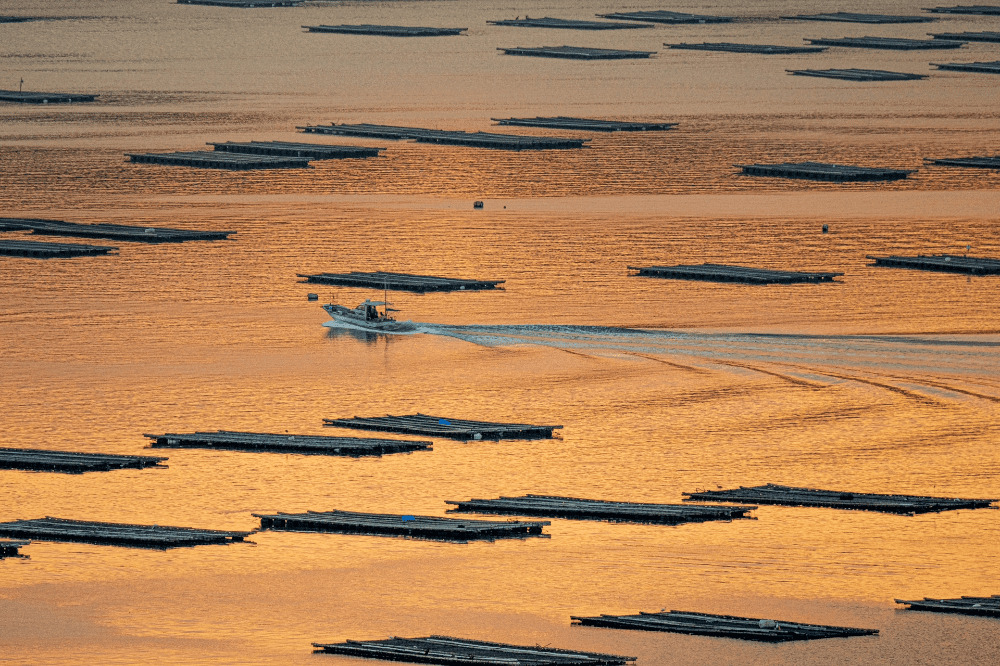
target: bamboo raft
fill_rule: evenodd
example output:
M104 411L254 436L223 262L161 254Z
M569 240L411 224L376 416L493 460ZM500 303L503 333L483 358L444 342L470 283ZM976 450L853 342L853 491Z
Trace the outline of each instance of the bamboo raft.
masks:
M569 46L563 46L554 47L547 46L539 47L498 47L497 50L502 51L505 55L588 60L603 60L636 59L650 58L656 52L650 51L644 51L579 47Z
M953 599L937 599L925 597L923 600L915 601L896 599L896 603L909 605L908 610L928 611L974 615L992 617L1000 617L1000 595L993 595L989 597L964 596Z
M838 272L815 272L779 271L766 269L705 263L697 265L655 266L642 267L628 266L628 270L635 270L637 276L670 279L682 279L721 282L734 282L759 285L829 282L845 274Z
M362 123L364 124L335 124L319 126L301 126L297 128L303 132L400 140L411 140L423 143L431 143L496 149L519 150L572 149L582 148L589 139L581 139L565 137L540 137L480 132L449 131Z
M483 290L496 289L506 280L480 280L427 276L379 271L370 273L360 272L352 272L344 274L325 273L312 275L306 274L296 274L301 278L306 278L301 282L345 286L386 289L419 293L470 290Z
M558 116L559 117L511 118L492 118L498 125L515 126L524 126L578 130L610 132L627 131L631 132L648 131L667 131L675 128L679 123L667 122L653 122L619 121Z
M701 15L661 10L648 11L620 12L596 15L602 18L610 19L640 21L655 23L672 24L728 23L734 21L735 17L705 15Z
M541 530L550 523L546 521L491 521L411 515L364 513L333 510L324 512L309 511L304 513L251 514L261 520L261 530L320 532L329 532L381 536L399 536L435 540L457 541L465 543L476 540L492 540L504 538L548 537Z
M976 156L978 157L956 158L925 158L925 163L937 165L979 168L1000 169L1000 156Z
M129 153L125 155L134 163L232 170L246 170L287 168L298 169L311 168L308 158L242 154L222 151L192 151L188 152L156 153L139 154Z
M0 256L8 256L38 258L62 258L105 255L117 251L118 247L81 244L53 243L15 240L0 240Z
M19 549L30 544L30 540L20 540L0 539L0 558L7 557L16 557L20 556Z
M856 636L877 635L879 630L823 625L807 624L786 621L671 610L658 612L619 616L603 614L596 617L571 616L575 624L610 628L669 632L769 642L775 642Z
M940 39L952 41L973 42L991 42L996 43L1000 42L1000 32L994 31L982 31L978 32L942 33L927 33L934 39Z
M334 159L344 159L377 157L384 148L342 145L332 145L276 141L264 142L253 141L249 142L229 142L207 143L216 151L244 154L296 157L307 158L311 160Z
M760 486L725 490L684 493L684 501L743 502L792 506L820 507L902 514L917 514L962 509L989 508L998 499L978 499L946 498L925 496L861 493L782 486L775 484L767 484Z
M40 540L67 542L81 542L95 544L161 549L210 544L224 544L242 541L252 532L208 530L192 528L82 521L46 517L32 520L17 520L0 524L0 536L21 537Z
M791 46L760 44L751 44L720 42L716 43L664 43L664 46L674 49L679 49L761 54L779 54L814 53L826 51L828 47L818 46Z
M110 224L81 224L56 220L25 218L0 218L0 231L28 230L34 234L42 235L94 238L105 238L126 241L152 243L225 240L236 231L205 231L155 227L144 227Z
M860 181L883 181L904 179L914 171L883 168L875 168L812 162L796 163L735 165L745 175L802 179L837 182Z
M93 102L99 95L83 94L57 93L53 92L35 92L7 90L0 90L0 101L12 102L30 104L70 103Z
M292 7L299 6L305 0L177 0L177 4L204 5L243 8L268 7Z
M870 266L881 266L895 268L902 268L940 272L961 273L973 275L1000 275L1000 259L943 254L941 255L919 255L915 257L892 256L878 257L871 255L865 257L874 261Z
M452 419L418 414L413 415L374 417L360 417L333 419L324 419L324 426L413 434L462 440L538 439L553 438L553 430L562 428L562 425L536 425Z
M746 518L748 513L757 508L752 506L716 506L681 504L658 504L610 501L530 494L519 497L501 497L497 499L472 499L465 501L445 501L455 507L448 512L483 513L580 519L591 519L638 523L675 524Z
M143 469L147 467L166 467L160 464L168 459L163 457L87 453L18 448L0 448L0 469L8 469L78 473L93 471L109 471L115 469Z
M789 74L796 75L838 79L843 80L862 82L887 81L920 80L928 77L926 75L880 70L849 68L845 69L832 69L818 70L814 69L794 70L786 70Z
M394 638L372 641L347 640L343 643L313 643L316 652L382 660L455 666L463 665L474 666L622 666L635 661L634 657L597 653L573 651L539 646L523 646L433 635L420 638Z
M502 26L547 28L558 29L597 30L640 29L653 27L646 24L630 22L619 22L570 20L546 17L540 18L526 18L522 19L487 21L488 24Z
M331 25L301 26L309 32L318 33L334 33L402 37L452 36L461 34L469 28L446 28L361 24L354 25Z
M891 24L932 22L938 18L918 15L894 15L840 12L832 12L830 13L823 13L789 16L782 16L781 19L838 22L847 22L873 24Z
M963 42L934 39L913 39L864 36L860 37L832 38L806 39L812 44L843 47L891 50L947 49L955 49L963 47Z
M432 449L432 442L426 441L398 440L371 438L358 438L223 431L185 434L170 433L162 434L143 434L152 441L151 448L201 448L206 449L348 456L353 457L382 455Z
M1000 74L1000 60L996 61L963 63L931 63L936 69L945 70L982 73Z
M959 6L945 7L941 6L933 8L924 8L924 11L935 13L960 14L993 15L1000 15L1000 6L992 6L974 5L972 6Z

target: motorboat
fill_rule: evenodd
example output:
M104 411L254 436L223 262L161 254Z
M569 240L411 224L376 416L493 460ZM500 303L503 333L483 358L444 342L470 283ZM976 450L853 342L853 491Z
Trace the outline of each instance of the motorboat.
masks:
M334 304L326 304L321 307L332 317L332 322L327 322L324 326L330 326L334 324L345 324L360 328L368 331L390 333L402 333L415 331L418 326L411 321L398 321L388 313L398 311L391 308L392 304L385 301L376 301L366 300L352 309L345 306Z

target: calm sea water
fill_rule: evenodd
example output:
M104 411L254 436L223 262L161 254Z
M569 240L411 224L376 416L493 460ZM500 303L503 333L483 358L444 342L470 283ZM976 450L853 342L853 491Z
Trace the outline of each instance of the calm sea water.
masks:
M764 56L668 50L663 42L738 41L797 45L809 37L880 35L921 38L931 31L1000 30L998 17L943 17L935 23L874 26L780 21L779 15L841 10L920 14L917 0L831 6L820 2L621 3L332 2L291 9L244 10L176 5L167 0L26 3L0 0L0 14L45 15L53 20L0 25L0 87L100 93L94 104L53 107L0 106L0 215L237 231L231 241L155 247L122 243L116 256L46 261L0 257L0 405L4 446L142 454L148 433L220 429L351 435L322 427L322 418L414 413L564 425L555 441L435 442L433 451L365 460L190 450L167 451L169 469L69 475L0 471L0 520L44 516L250 530L257 512L337 509L445 515L445 500L534 493L673 503L686 491L769 482L860 491L1000 498L1000 302L997 279L873 268L865 255L951 252L1000 257L998 173L923 166L924 157L992 154L1000 125L994 76L939 72L929 62L997 60L997 45L971 44L956 52L837 50L806 56ZM995 510L911 516L763 506L754 520L669 527L554 520L547 539L464 545L357 536L260 532L248 544L156 551L38 542L0 563L0 659L16 663L355 663L310 653L312 641L438 634L629 654L641 665L712 663L994 663L1000 650L1000 625L994 620L901 612L893 598L999 594L1000 534ZM491 117L565 115L679 122L673 132L593 136L587 150L523 153L319 137L305 140L385 146L380 159L314 163L313 170L231 173L129 164L124 153L203 149L206 141L304 140L296 126L351 121L496 132ZM385 337L322 326L327 316L306 293L353 306L371 291L300 284L297 273L385 270L506 280L504 291L392 296L403 317L422 323L418 334ZM568 616L670 608L878 628L881 636L773 646L731 640L571 627ZM760 287L632 278L626 266L707 262L843 272L838 284ZM586 19L599 12L652 8L749 17L737 23L591 33L489 26L486 21L528 15ZM738 177L732 164L807 159L920 170L904 182L842 185ZM496 47L564 44L658 51L653 60L582 62L501 56ZM303 33L302 24L372 23L469 27L462 37L403 39ZM867 85L786 75L786 68L867 67L930 74L924 81Z

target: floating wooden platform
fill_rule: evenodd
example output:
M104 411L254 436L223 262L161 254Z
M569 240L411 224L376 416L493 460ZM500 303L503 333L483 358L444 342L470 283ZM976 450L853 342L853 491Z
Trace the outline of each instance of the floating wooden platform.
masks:
M664 43L664 46L674 49L680 49L744 53L767 54L779 54L812 53L827 51L827 47L817 46L792 46L757 44L749 44L720 42L718 43Z
M333 419L324 419L324 425L338 427L422 435L462 440L538 439L551 438L555 429L561 429L563 425L537 425L475 421L424 415L419 413L414 415L374 417L360 417Z
M932 611L936 612L953 613L994 617L1000 617L1000 595L993 595L988 597L965 596L953 599L937 599L925 597L923 600L915 601L896 599L896 603L909 605L909 610Z
M405 37L448 36L459 35L469 28L452 28L420 27L385 25L357 24L355 25L333 25L301 26L309 32L355 34L384 36Z
M840 12L824 13L789 16L782 16L781 19L818 21L845 22L877 24L917 23L928 22L938 20L934 17L915 15L894 15Z
M134 163L154 164L159 165L235 170L275 169L282 168L311 168L308 158L254 155L216 151L193 151L187 152L136 154L125 154Z
M379 271L370 273L360 272L352 272L344 274L325 273L312 275L306 274L297 274L306 283L311 283L384 289L390 289L396 291L426 292L497 289L506 280L480 280L427 276Z
M796 163L736 165L746 175L816 180L837 182L858 181L883 181L903 179L914 171L882 168L874 168L811 162Z
M562 46L556 47L542 46L544 47L498 47L505 55L539 57L570 59L595 60L638 59L651 57L656 52L650 51L643 51Z
M838 79L843 80L863 82L915 80L927 78L926 75L880 70L849 68L847 69L832 69L818 70L814 69L794 70L785 70L791 74L796 75Z
M395 638L373 641L349 641L334 644L312 643L317 652L391 661L432 664L482 666L622 666L635 661L636 657L574 651L538 646L523 646L441 636L430 636L422 638Z
M979 168L1000 169L1000 156L975 156L977 157L955 158L925 158L925 163L937 165Z
M311 160L330 159L343 159L377 157L386 148L340 145L332 145L277 141L265 142L250 141L252 142L231 142L209 143L215 151L244 154L297 157L307 158Z
M734 21L736 17L701 15L661 10L649 11L619 12L596 15L602 18L670 24L726 23Z
M40 540L68 542L81 542L97 544L161 549L209 544L220 544L243 541L251 532L205 530L192 528L82 521L46 517L39 519L14 521L0 524L0 536L21 537Z
M988 508L997 499L969 499L923 496L861 493L791 487L773 484L754 487L741 487L737 489L686 493L685 501L742 502L791 506L821 507L905 514L925 513L961 509Z
M0 90L0 101L12 102L30 104L71 103L90 102L94 101L99 95L62 93L48 92L25 92L10 90Z
M996 61L964 63L932 63L930 64L941 70L946 70L981 73L1000 74L1000 60Z
M20 556L19 549L30 544L30 540L20 540L0 539L0 558L7 557L16 557Z
M0 218L0 231L28 230L35 234L42 235L97 238L107 238L116 240L151 243L224 240L237 232L231 231L208 231L190 230L156 227L144 227L110 224L80 224L56 220L25 218Z
M364 513L333 510L334 511L293 514L280 512L276 514L252 514L261 519L261 529L284 531L332 532L383 536L382 535L466 542L477 540L494 540L500 538L520 538L542 536L543 527L549 525L549 521L491 521L409 515Z
M367 438L358 438L223 431L184 434L172 433L143 435L153 441L150 446L154 448L199 448L259 452L269 452L350 456L372 456L432 449L432 442Z
M856 636L877 635L879 630L798 623L781 620L774 620L671 610L663 612L641 613L637 615L584 617L572 616L576 624L611 628L669 632L741 639L768 642L774 642Z
M974 5L972 6L956 6L946 7L924 8L924 11L935 13L960 14L995 15L1000 15L1000 6L992 6Z
M335 124L320 126L301 126L296 128L307 133L313 133L380 138L398 140L412 140L417 142L443 144L495 149L518 150L572 149L582 148L589 139L583 139L564 137L539 137L481 132L470 133L461 131L449 131L362 123L364 124Z
M503 26L548 28L559 29L596 30L639 29L653 27L646 24L630 22L608 22L572 20L545 17L541 18L529 18L509 20L487 21L488 24Z
M659 504L610 501L530 494L519 497L501 497L497 499L472 499L465 501L446 501L456 507L450 512L473 513L484 513L581 519L608 520L618 522L673 524L747 518L747 514L757 508L752 506L725 507L687 504Z
M928 33L933 39L941 39L951 41L974 42L1000 42L1000 32L994 31L983 31L979 32L941 33Z
M177 4L205 5L244 8L267 7L290 7L299 6L305 0L177 0Z
M943 255L919 255L915 257L892 256L882 257L867 255L868 259L874 260L873 266L880 266L896 268L902 268L942 272L960 273L976 275L1000 275L1000 259L941 254Z
M667 122L652 122L618 121L557 116L559 117L511 118L492 118L498 125L517 126L525 126L564 129L609 132L626 131L632 132L645 131L667 131L675 128L679 123Z
M91 471L109 471L115 469L143 469L147 467L165 467L160 464L168 458L162 457L103 454L16 448L0 448L0 469L9 469L79 473Z
M830 38L810 39L805 40L812 44L841 47L892 50L948 49L956 49L963 46L963 42L934 39L914 39L879 37L866 36L862 37Z
M834 278L845 274L838 272L813 272L781 271L748 267L706 263L698 265L655 266L642 267L628 266L627 269L638 271L635 275L645 277L723 282L734 282L757 285L832 282Z
M105 255L117 251L117 247L80 244L71 244L13 240L0 240L0 256L9 256L39 258L62 258Z

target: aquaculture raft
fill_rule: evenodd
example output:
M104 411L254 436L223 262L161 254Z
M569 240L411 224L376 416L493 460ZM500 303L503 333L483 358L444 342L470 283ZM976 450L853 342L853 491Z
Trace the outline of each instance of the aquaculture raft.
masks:
M542 57L553 58L593 60L633 59L650 58L655 52L649 51L642 51L577 47L568 46L546 47L497 47L506 55Z
M432 291L488 290L496 288L506 280L479 280L416 275L402 273L382 272L352 272L344 274L325 273L312 275L306 274L297 274L304 282L344 286L389 289L400 291L409 291L422 293Z
M856 166L811 162L795 163L735 165L746 175L839 182L856 181L883 181L903 179L915 171L883 168L872 168Z
M105 255L117 251L118 247L81 244L71 244L13 240L0 240L0 256L11 256L37 258L63 258L83 256L92 256Z
M619 522L674 524L743 518L757 507L749 506L724 507L676 504L656 504L609 501L529 494L521 497L501 497L497 499L471 499L467 501L446 501L456 507L450 512L526 515L564 518L608 520Z
M959 6L945 7L925 8L924 11L935 13L962 14L995 15L1000 15L1000 6L984 6L978 5L976 6Z
M806 15L782 16L781 19L839 22L847 22L877 24L916 23L929 22L938 20L934 17L906 15L893 15L839 12Z
M697 265L657 266L640 267L628 266L627 269L638 271L637 276L671 279L680 279L725 282L736 282L750 284L781 284L831 282L844 273L834 272L817 273L813 272L780 271L756 268L705 263Z
M310 32L356 34L386 36L405 37L444 36L458 35L468 30L468 28L453 28L419 27L364 24L355 25L333 25L301 26Z
M514 126L525 126L564 129L610 132L625 131L633 132L644 131L663 131L674 129L678 123L668 122L652 122L618 121L557 116L559 117L550 117L491 119L499 125Z
M319 126L301 126L296 128L307 133L312 133L367 137L400 140L412 140L417 142L456 145L483 148L519 150L574 149L583 147L589 139L582 139L563 137L544 137L476 132L438 130L362 123L364 124L335 124Z
M810 39L805 40L813 44L832 46L892 50L948 49L955 49L963 46L963 42L957 41L949 41L937 39L909 39L865 36L865 37L830 38Z
M221 6L243 8L266 7L291 7L300 5L304 0L177 0L178 4Z
M981 597L965 596L953 599L935 599L926 597L919 601L914 601L895 599L896 603L909 605L909 610L932 611L936 612L955 613L993 617L1000 617L1000 595L993 595L989 597Z
M595 30L606 30L651 28L653 26L639 23L619 22L606 22L571 20L545 17L532 19L527 17L523 19L487 21L488 24L504 26L550 28L560 29Z
M649 11L621 12L596 15L602 18L624 20L641 21L654 23L677 24L722 23L734 22L735 17L701 15L661 10Z
M947 510L987 508L998 499L969 499L923 496L861 493L793 487L771 484L754 487L741 487L737 489L685 493L684 501L745 502L791 506L823 507L905 514L939 512Z
M421 441L278 434L224 431L211 432L198 432L190 434L144 434L152 441L151 448L198 448L230 450L350 456L372 456L432 449L432 442Z
M973 42L1000 42L1000 32L992 31L982 31L980 32L942 33L929 33L932 38L954 41Z
M956 158L925 158L925 162L929 164L948 166L952 166L976 168L981 168L1000 169L1000 156L980 156L978 157Z
M41 92L25 92L9 90L0 90L0 101L4 101L31 104L66 103L93 102L99 95Z
M312 643L318 652L392 661L433 664L483 666L622 666L635 661L636 657L574 651L538 646L523 646L464 639L436 635L422 638L393 638L375 641L349 641L334 644Z
M331 532L382 536L382 535L466 542L476 540L492 540L500 538L519 538L542 536L543 527L549 525L549 521L491 521L409 515L364 513L333 510L326 512L310 512L295 514L279 512L275 514L251 514L261 519L261 529L284 531Z
M671 610L671 611L649 613L643 612L637 615L614 616L605 614L597 617L586 617L570 616L576 624L611 628L669 632L734 638L767 642L782 642L800 640L871 635L877 635L879 630L797 623L780 620L774 620Z
M843 80L863 82L917 80L927 78L926 75L880 70L849 68L847 69L834 69L818 70L814 69L794 70L785 70L791 74L796 75L838 79Z
M377 157L384 148L340 145L330 145L293 142L281 142L277 141L265 142L250 141L252 142L223 142L206 144L213 146L214 151L243 154L296 157L307 158L311 160L326 159L341 159Z
M943 254L941 255L919 255L915 257L892 256L878 257L871 255L865 257L874 261L873 266L879 266L922 270L940 272L960 273L976 275L1000 275L1000 259Z
M399 416L341 418L337 419L324 419L324 425L329 426L432 436L462 440L485 439L495 440L506 439L537 439L552 438L554 429L562 428L562 425L536 425L477 421L437 417L419 414Z
M193 151L187 152L136 154L125 154L135 163L233 170L244 170L290 168L311 168L308 158L254 155L216 151Z
M0 539L0 558L14 556L19 556L19 548L30 544L30 540L16 540Z
M242 541L252 532L205 530L192 528L80 521L48 517L40 519L20 520L0 524L0 536L24 537L32 539L67 542L82 542L95 544L164 549L176 547L212 544L222 544Z
M0 448L0 469L11 469L79 473L91 471L109 471L113 469L142 469L148 467L162 467L161 463L168 458L161 457L86 453L18 448Z
M817 46L792 46L719 42L721 43L681 43L673 44L664 42L664 46L674 49L680 49L745 53L766 54L779 54L812 53L827 51L827 47Z
M930 64L941 70L946 70L996 74L1000 74L1000 61L991 61L989 62L957 63L932 63Z
M0 231L30 230L34 234L43 235L95 238L107 238L116 240L151 243L197 241L225 240L236 231L210 231L188 230L158 227L144 227L110 224L80 224L56 220L25 218L0 218Z

